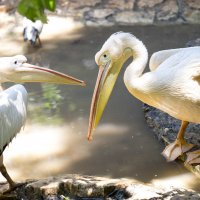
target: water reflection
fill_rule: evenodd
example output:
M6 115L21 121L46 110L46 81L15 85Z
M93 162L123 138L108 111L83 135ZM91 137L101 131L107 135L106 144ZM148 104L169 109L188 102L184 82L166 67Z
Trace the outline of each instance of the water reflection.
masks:
M32 122L41 123L47 123L60 124L64 121L63 120L60 116L61 110L61 104L64 103L64 98L61 93L61 91L58 87L58 85L52 84L42 84L41 87L41 91L39 92L30 92L29 95L29 107L28 111L29 117L32 121ZM74 105L71 103L68 105L71 111L74 110ZM49 117L47 119L47 116L51 116Z
M198 37L199 26L194 26L178 25L176 26L161 26L163 27L150 26L90 28L79 28L75 31L69 32L62 30L58 37L45 38L45 32L40 36L43 41L43 48L35 49L24 48L24 53L32 63L38 63L41 65L48 65L55 69L87 81L87 87L45 85L37 84L26 84L26 87L30 94L29 112L29 116L25 130L20 133L5 152L5 163L12 177L16 179L35 178L67 173L78 173L92 175L108 176L115 178L123 177L132 178L149 183L152 181L166 179L170 177L179 177L180 182L186 182L185 179L192 179L194 184L187 187L197 188L199 183L195 177L190 174L183 179L183 175L188 173L181 164L174 162L168 164L160 154L163 148L157 141L152 132L148 127L144 119L143 112L141 108L142 104L128 93L123 82L123 68L117 82L100 125L95 133L93 142L89 143L86 138L90 102L96 77L98 71L94 65L94 56L101 46L111 33L122 30L128 32L132 32L145 43L150 54L154 51L162 49L182 47L189 40ZM51 30L46 36L50 35Z

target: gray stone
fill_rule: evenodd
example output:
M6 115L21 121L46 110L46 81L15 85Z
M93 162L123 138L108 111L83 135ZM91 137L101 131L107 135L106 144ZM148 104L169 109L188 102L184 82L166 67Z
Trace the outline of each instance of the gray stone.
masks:
M183 16L187 23L195 24L199 24L200 22L200 10L186 9L183 14Z
M73 10L85 7L93 7L98 4L101 3L101 0L80 0L82 1L78 0L70 0L66 2L66 1L63 2L63 6L68 7L66 8L71 9Z
M162 3L164 1L162 0L140 0L138 3L138 7L141 8L151 8L157 5L158 4Z
M90 11L88 15L89 15L90 18L94 18L99 19L105 18L113 14L115 12L111 9L95 9L91 11Z
M136 0L110 0L106 1L106 2L104 6L106 8L116 9L123 10L133 10L134 6L134 4Z
M159 11L158 11L156 16L158 21L169 21L173 19L176 19L178 15L178 6L176 2L177 1L171 0L167 0L169 1L165 1L161 6Z
M187 0L186 2L189 7L192 8L196 9L200 9L200 1L198 0Z
M114 15L115 21L119 24L144 24L142 25L147 24L153 24L154 18L154 13L153 11L145 12L141 12L137 11L133 12L129 11L125 11L123 12L117 13L115 17Z

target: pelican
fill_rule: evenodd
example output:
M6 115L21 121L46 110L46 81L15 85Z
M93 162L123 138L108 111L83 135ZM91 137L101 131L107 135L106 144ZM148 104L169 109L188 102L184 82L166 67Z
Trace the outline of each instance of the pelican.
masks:
M34 22L30 20L25 17L24 16L23 23L23 33L24 41L30 41L31 45L35 46L37 41L37 39L40 46L42 45L42 44L39 36L43 28L43 23L39 20L37 20Z
M200 47L194 47L173 49L158 51L152 55L149 62L150 72L143 73L144 70L148 61L148 53L146 47L140 40L130 33L118 32L111 35L102 47L100 51L95 54L95 61L99 67L99 71L92 99L89 121L88 134L88 140L92 140L92 133L98 124L113 88L121 68L128 58L132 57L133 61L127 67L124 74L124 82L129 92L138 99L147 104L163 111L182 122L176 140L167 146L162 153L167 160L168 161L172 161L192 148L193 144L186 143L184 136L186 128L189 122L200 123ZM200 163L200 150L188 153L187 162L191 164L194 163Z
M0 171L7 180L9 184L9 190L16 188L19 184L15 183L11 178L8 173L3 163L3 151L8 145L25 124L26 117L27 111L27 92L23 85L17 84L5 90L2 90L0 94ZM19 55L11 57L0 57L0 83L9 82L18 82L16 83L25 82L43 82L61 84L79 85L84 86L85 84L83 81L56 71L49 69L37 66L32 65L27 63L26 57L22 55Z

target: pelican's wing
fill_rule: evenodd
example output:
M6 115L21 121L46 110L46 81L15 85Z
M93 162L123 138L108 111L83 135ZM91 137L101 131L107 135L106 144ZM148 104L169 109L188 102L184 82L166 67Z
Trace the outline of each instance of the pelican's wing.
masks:
M25 124L27 109L27 93L25 89L22 85L14 85L8 89L1 92L0 95L0 155L1 155L4 149L21 129Z
M183 50L185 48L181 48L177 49L174 49L164 50L153 53L150 59L149 63L149 67L151 71L153 71L161 64L167 59L171 56Z
M200 104L200 47L196 46L198 47L190 47L181 49L176 53L175 53L163 61L154 71L156 78L157 89L160 88L166 88L170 89L171 87L170 93L174 95L175 96L181 96L184 100L188 99L191 101L199 102Z

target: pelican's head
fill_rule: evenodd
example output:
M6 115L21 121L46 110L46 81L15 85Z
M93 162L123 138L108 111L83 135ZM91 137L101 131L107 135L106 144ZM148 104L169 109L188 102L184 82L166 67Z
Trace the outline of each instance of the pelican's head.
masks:
M95 56L95 60L97 64L99 67L99 71L93 96L90 113L88 133L88 140L92 140L92 131L94 130L98 123L101 117L106 105L114 86L121 68L123 64L127 59L129 57L132 55L132 51L129 47L130 39L134 37L133 35L128 33L118 32L119 33L112 34L104 44L99 52L97 52Z
M27 59L25 56L21 55L16 55L18 56L8 57L4 57L0 58L0 82L18 82L16 83L23 82L43 82L52 83L63 84L80 85L84 86L85 85L84 81L79 80L75 78L56 71L50 69L37 66L33 65L27 63Z

